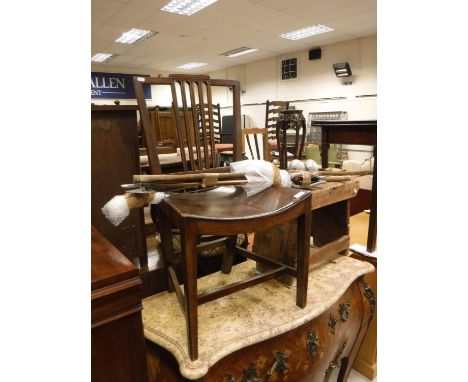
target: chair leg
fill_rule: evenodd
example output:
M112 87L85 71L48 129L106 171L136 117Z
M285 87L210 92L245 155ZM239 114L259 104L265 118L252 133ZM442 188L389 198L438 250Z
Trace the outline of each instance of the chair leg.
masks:
M237 241L237 235L233 236L230 236L229 239L228 244L225 246L223 255L221 268L221 272L225 274L229 274L231 271L233 263L234 257L234 246L236 245Z
M191 360L196 360L198 357L198 324L197 309L198 305L197 294L197 251L196 244L197 244L195 227L193 224L187 223L181 230L181 249L184 274L184 291L187 333L188 343L188 351Z
M310 203L306 203L306 212L298 218L297 223L297 286L296 305L302 308L306 307L307 301L308 275L309 271L309 242L311 223Z
M161 246L164 263L164 273L166 280L167 284L168 292L173 292L175 291L173 283L171 278L169 274L168 267L174 265L174 259L172 239L172 231L171 226L168 219L159 219L158 226L159 231L161 240ZM163 216L163 210L155 206L154 207L155 212L159 217Z

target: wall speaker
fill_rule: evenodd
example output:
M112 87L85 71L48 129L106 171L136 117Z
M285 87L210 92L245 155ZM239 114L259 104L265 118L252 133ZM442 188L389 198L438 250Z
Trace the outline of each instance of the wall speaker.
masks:
M316 48L314 49L309 50L309 60L321 59L321 48Z

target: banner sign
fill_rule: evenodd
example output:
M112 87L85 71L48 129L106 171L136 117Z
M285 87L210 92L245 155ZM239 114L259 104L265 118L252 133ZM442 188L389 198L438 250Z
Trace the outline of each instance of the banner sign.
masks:
M115 73L95 72L91 72L91 99L136 99L133 81L133 76L146 76L148 75ZM147 99L151 99L151 85L143 85L146 100Z

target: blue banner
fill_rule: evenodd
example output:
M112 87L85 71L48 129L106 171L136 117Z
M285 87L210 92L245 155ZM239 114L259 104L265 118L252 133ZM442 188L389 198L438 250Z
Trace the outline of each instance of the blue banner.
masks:
M133 81L133 76L146 76L148 75L130 74L97 72L91 72L91 99L136 99ZM151 99L151 85L144 85L145 99Z

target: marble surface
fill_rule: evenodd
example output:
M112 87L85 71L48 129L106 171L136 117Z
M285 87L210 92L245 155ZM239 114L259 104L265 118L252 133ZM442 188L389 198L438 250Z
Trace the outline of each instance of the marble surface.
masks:
M371 264L347 257L343 257L336 263L329 262L317 265L309 274L308 300L306 308L302 309L295 305L296 295L295 285L289 288L275 280L271 280L207 303L198 307L198 334L199 358L192 362L188 356L186 326L185 319L177 301L175 293L164 292L144 299L142 311L145 337L172 353L178 362L181 374L188 379L202 378L217 361L237 350L283 333L307 323L318 316L336 302L357 277L375 270ZM198 293L250 277L255 274L255 262L249 260L233 267L232 272L226 276L220 272L198 279Z

